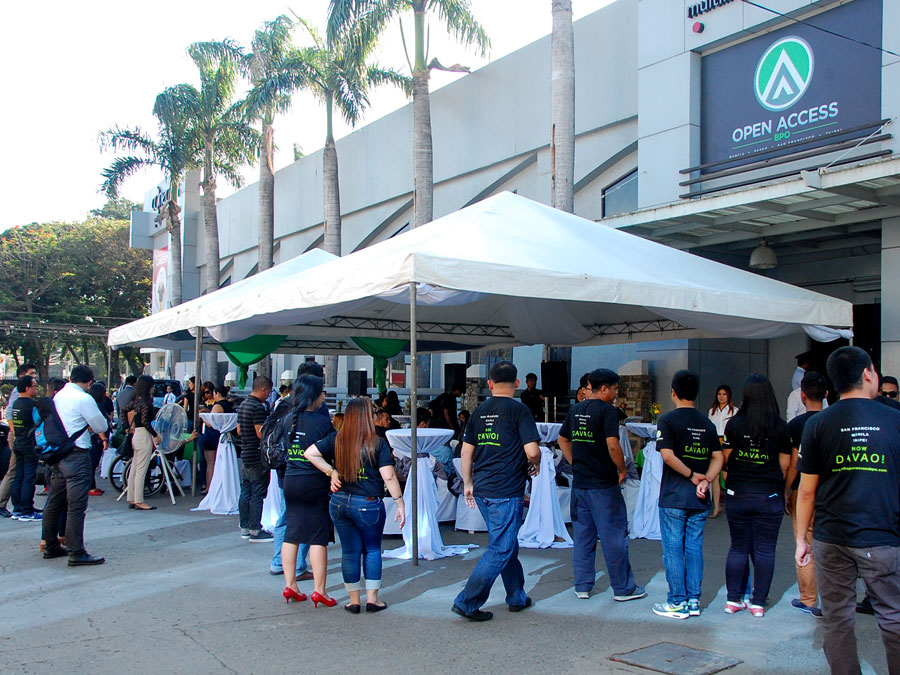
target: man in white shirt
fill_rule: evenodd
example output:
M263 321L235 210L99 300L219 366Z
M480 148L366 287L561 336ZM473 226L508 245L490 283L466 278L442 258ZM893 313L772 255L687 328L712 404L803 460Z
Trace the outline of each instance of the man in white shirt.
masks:
M69 383L52 399L67 434L71 437L77 434L76 449L53 466L49 496L44 510L43 537L46 542L45 560L68 555L69 567L103 564L106 559L89 555L83 545L84 522L91 480L92 468L89 452L91 446L90 431L101 434L106 431L108 426L106 418L99 409L94 399L87 391L94 379L92 370L86 366L80 365L73 368ZM59 515L67 504L66 549L60 544L57 534Z
M790 422L794 418L806 413L807 409L801 398L801 389L797 388L791 392L787 400L786 409L786 421ZM822 401L822 410L826 409L828 405L827 399Z
M793 374L791 387L792 391L800 389L801 382L804 375L811 366L812 352L806 351L796 355L797 367Z
M174 404L176 401L176 397L174 393L171 385L167 385L166 392L163 398L163 405L170 404Z

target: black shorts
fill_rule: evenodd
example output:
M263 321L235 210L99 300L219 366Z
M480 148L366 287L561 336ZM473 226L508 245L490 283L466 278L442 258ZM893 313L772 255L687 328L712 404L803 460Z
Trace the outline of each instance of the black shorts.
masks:
M327 546L329 542L334 540L331 518L329 514L330 482L323 474L318 476L314 475L285 475L283 488L286 507L286 529L284 541L290 544L299 544Z

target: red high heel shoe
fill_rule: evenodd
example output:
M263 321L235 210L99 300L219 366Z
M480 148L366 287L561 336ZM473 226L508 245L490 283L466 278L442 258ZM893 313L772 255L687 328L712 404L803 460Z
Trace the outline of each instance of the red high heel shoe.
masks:
M283 591L283 596L288 604L292 598L295 602L301 602L306 600L307 596L303 593L299 593L290 587L286 587Z
M334 607L337 603L336 599L327 597L322 595L315 590L310 597L316 608L320 602L327 607Z

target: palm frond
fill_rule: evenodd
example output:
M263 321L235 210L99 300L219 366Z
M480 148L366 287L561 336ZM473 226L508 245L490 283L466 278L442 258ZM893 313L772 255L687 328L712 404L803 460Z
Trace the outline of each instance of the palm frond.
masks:
M98 191L104 194L110 199L114 199L118 197L119 190L122 184L126 179L139 171L149 166L157 165L155 162L148 158L133 156L126 156L114 159L110 166L102 170L101 174L104 179Z
M366 77L367 83L372 86L379 86L385 84L390 84L403 90L407 96L411 96L413 88L413 78L405 75L395 70L381 67L374 63L367 68Z
M472 14L469 0L429 0L428 8L436 11L438 15L452 34L465 45L477 47L481 56L486 55L490 47L490 40L485 30Z
M131 152L138 151L142 151L148 155L152 155L155 149L154 141L144 134L140 128L130 129L122 129L117 126L99 134L99 139L102 150L109 150L118 151L122 150Z
M245 61L245 52L238 42L230 38L220 41L201 41L192 43L187 50L188 54L200 68L214 68L218 63L229 62L240 68Z

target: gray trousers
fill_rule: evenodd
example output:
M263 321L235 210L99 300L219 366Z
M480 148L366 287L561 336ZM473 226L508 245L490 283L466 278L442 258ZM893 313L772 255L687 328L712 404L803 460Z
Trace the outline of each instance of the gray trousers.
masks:
M853 548L814 540L813 545L817 580L824 625L824 651L833 675L856 675L861 673L857 650L855 626L857 594L856 589L857 576L861 577L870 596L885 647L889 675L900 675L900 547Z
M8 504L11 494L11 486L16 473L16 458L15 453L11 452L8 469L7 472L0 483L0 508L6 508Z
M53 466L49 494L44 510L42 524L43 536L48 550L56 548L59 544L57 533L60 512L67 510L66 533L66 545L71 554L84 552L83 535L84 523L91 482L92 468L89 451L79 448Z

